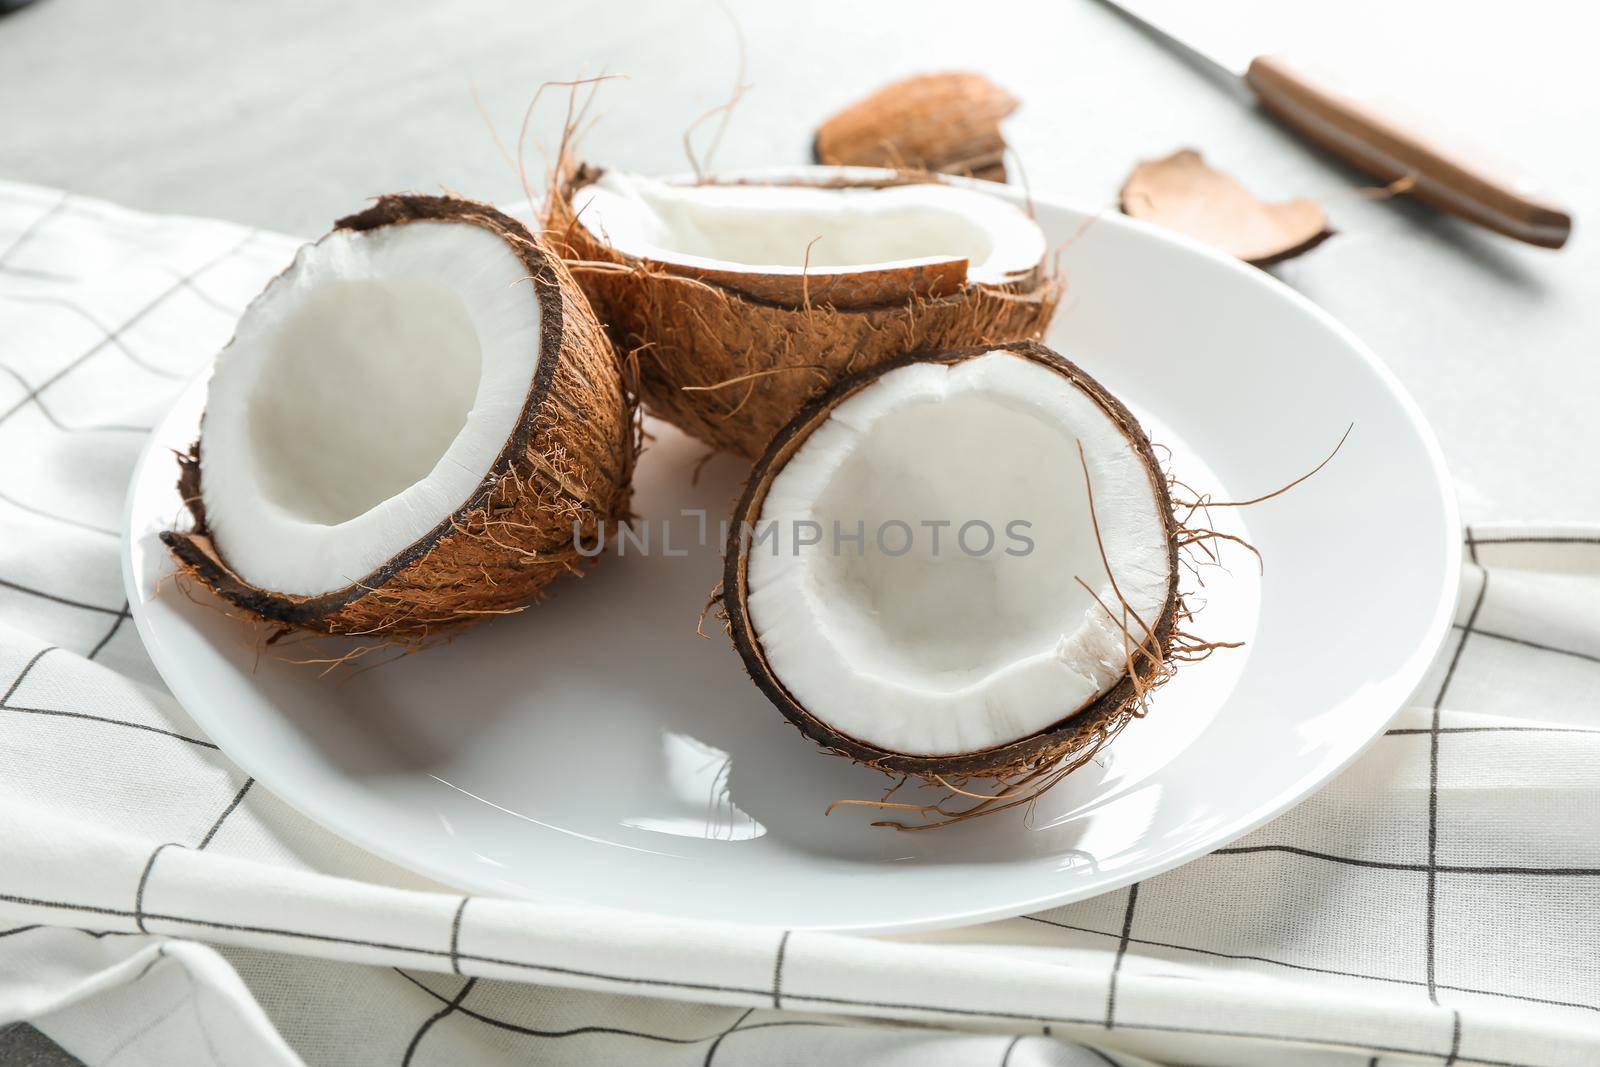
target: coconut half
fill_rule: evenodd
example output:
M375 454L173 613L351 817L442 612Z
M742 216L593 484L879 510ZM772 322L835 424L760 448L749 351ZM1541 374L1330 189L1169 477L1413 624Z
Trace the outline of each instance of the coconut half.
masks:
M804 403L842 377L919 349L951 348L1038 337L1048 323L1061 289L1045 270L1046 242L1040 227L1008 201L966 187L861 168L804 168L794 177L757 182L675 184L584 167L552 192L546 225L630 365L636 361L641 394L649 410L712 445L753 458Z
M181 464L180 487L194 519L193 529L162 536L183 568L247 615L285 627L413 640L524 605L556 576L580 569L574 539L626 514L635 450L632 408L609 344L568 271L519 223L489 206L449 197L387 196L303 249L248 307L210 377L200 438Z
M1091 753L1139 711L1144 692L1163 678L1179 605L1176 524L1165 480L1144 433L1126 408L1076 366L1036 343L1020 343L913 357L850 379L806 409L773 442L750 476L730 530L724 588L732 638L758 688L807 736L825 748L887 771L913 775L1005 778Z
M1013 204L978 191L933 182L886 184L677 184L608 170L576 193L573 202L579 225L624 256L718 283L758 299L798 303L806 300L839 308L871 306L910 292L920 296L949 296L967 283L992 286L1029 285L1038 278L1047 246L1041 229Z

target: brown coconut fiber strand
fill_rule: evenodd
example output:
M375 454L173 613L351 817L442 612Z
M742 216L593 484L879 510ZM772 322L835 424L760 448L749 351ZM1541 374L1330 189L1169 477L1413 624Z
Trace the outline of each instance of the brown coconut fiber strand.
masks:
M1186 148L1161 159L1141 162L1130 174L1120 193L1122 212L1188 235L1254 265L1263 266L1303 254L1333 235L1321 203L1306 196L1279 203L1262 202L1232 176L1207 164L1199 152Z
M1132 719L1143 716L1147 696L1171 675L1174 651L1187 648L1190 640L1178 627L1186 614L1178 588L1177 544L1182 530L1173 514L1167 480L1141 427L1124 406L1074 364L1037 343L1026 341L911 356L859 373L814 402L784 428L757 463L736 506L726 553L723 606L732 640L756 686L803 734L826 750L887 773L910 776L949 791L952 797L933 806L881 801L840 801L938 817L925 825L940 825L1025 804L1091 758ZM1145 463L1168 526L1170 582L1161 612L1151 621L1130 617L1125 604L1102 605L1124 634L1127 672L1110 690L1082 709L1070 710L1063 720L1030 736L982 751L938 756L916 755L890 751L838 732L799 703L770 668L748 613L748 541L740 533L758 520L771 482L841 402L873 384L886 371L914 363L956 364L996 349L1008 351L1065 377L1091 397L1121 427L1129 443ZM965 788L972 782L989 783L983 793ZM977 805L953 803L977 797Z
M546 239L566 258L630 370L636 363L640 396L649 411L712 446L751 459L761 455L776 432L835 381L894 362L908 352L959 348L1041 337L1059 301L1063 285L1042 268L1004 287L966 283L964 262L957 283L944 266L877 272L835 285L801 276L798 294L755 296L718 277L624 255L587 229L572 208L574 193L600 176L599 169L582 165L554 185L546 207ZM931 180L925 176L901 176L861 184L877 186ZM847 183L830 177L819 183L834 187Z
M557 576L581 573L592 561L577 552L574 530L592 544L600 525L628 517L630 484L639 444L634 404L606 336L566 267L520 223L490 206L454 197L394 195L336 223L336 229L363 231L427 220L478 226L504 240L528 267L527 294L541 311L540 359L520 416L503 449L473 494L416 542L374 571L333 592L304 598L258 588L233 571L210 538L201 491L204 472L200 441L180 461L179 488L193 518L193 530L162 533L182 572L208 587L242 615L283 628L368 637L383 643L414 646L484 618L521 611Z
M826 164L878 166L932 171L1005 182L1006 176L1000 121L1019 106L1017 98L979 73L949 72L919 75L889 84L832 116L817 128L813 149L815 161Z

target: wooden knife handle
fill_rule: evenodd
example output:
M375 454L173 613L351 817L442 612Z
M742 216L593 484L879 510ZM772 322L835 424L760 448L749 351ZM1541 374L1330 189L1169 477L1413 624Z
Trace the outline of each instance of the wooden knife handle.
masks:
M1279 56L1261 56L1252 60L1244 80L1263 106L1278 120L1329 151L1387 183L1409 176L1415 183L1408 192L1420 200L1498 232L1541 247L1559 248L1567 241L1573 223L1569 214L1560 207L1533 197L1512 182L1445 149L1310 76Z

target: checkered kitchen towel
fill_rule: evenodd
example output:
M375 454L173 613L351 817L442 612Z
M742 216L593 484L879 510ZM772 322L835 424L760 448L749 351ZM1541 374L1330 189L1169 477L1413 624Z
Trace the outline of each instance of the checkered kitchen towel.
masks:
M240 308L289 257L294 241L222 223L143 216L45 189L0 183L0 1023L26 1018L90 1064L818 1063L1031 1064L1600 1064L1600 531L1472 530L1459 625L1419 699L1354 767L1312 799L1232 847L1131 888L1048 912L937 935L870 939L594 913L457 894L374 859L307 822L241 773L161 689L130 625L119 579L117 527L125 483L145 432L184 382L226 341Z

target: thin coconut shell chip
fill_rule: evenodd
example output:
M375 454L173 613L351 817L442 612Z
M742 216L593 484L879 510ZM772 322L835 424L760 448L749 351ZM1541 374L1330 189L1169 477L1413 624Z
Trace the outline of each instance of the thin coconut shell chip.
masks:
M1005 182L1006 174L1003 158L1006 147L999 123L1019 106L1019 100L981 74L962 72L920 74L888 85L833 115L817 128L813 149L815 161L826 164L896 167L931 171Z
M1142 162L1131 172L1120 193L1122 212L1190 236L1249 263L1262 266L1299 256L1333 235L1320 202L1304 196L1276 204L1259 200L1233 176L1209 166L1198 151L1186 148L1164 158Z

